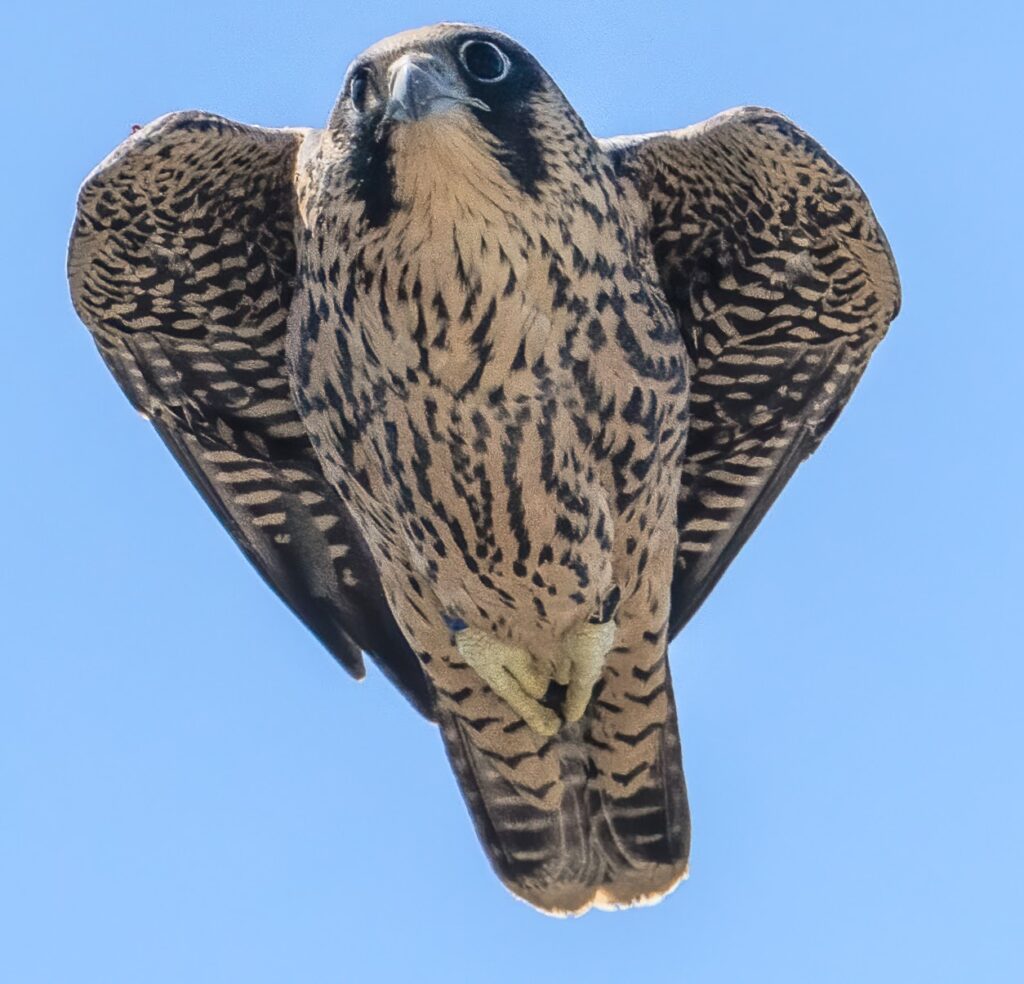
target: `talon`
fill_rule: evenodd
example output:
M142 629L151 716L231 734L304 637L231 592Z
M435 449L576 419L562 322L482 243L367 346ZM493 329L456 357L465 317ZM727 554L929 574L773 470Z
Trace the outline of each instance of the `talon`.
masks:
M534 667L532 656L525 650L510 650L510 659L505 665L506 670L521 686L526 693L536 700L541 700L547 692L549 680Z
M554 735L561 728L562 718L541 702L546 695L552 678L567 689L563 711L563 719L570 724L581 719L589 704L596 684L602 675L606 657L614 642L616 624L610 621L603 623L589 622L581 625L564 637L560 651L550 675L538 668L536 660L527 650L501 641L488 633L465 627L453 628L457 648L461 656L500 699L505 701L537 733L544 736Z
M615 623L610 621L603 623L586 623L567 635L563 643L563 649L569 669L568 690L564 707L564 719L570 723L578 721L583 715L590 701L594 687L602 675L607 654L613 645L616 628Z
M558 660L554 669L554 678L555 682L564 687L570 683L572 670L572 664L570 659L563 654Z
M534 731L543 736L551 736L559 730L561 722L557 714L538 703L547 691L548 679L536 669L533 658L527 650L504 643L487 633L471 628L466 628L456 633L456 646L461 656L490 687L493 692L515 710Z

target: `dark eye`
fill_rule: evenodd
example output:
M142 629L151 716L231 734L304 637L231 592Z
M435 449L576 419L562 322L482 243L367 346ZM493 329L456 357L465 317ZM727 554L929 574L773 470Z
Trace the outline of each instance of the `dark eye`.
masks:
M460 49L460 58L467 71L477 79L486 82L498 82L508 74L510 67L510 59L501 49L491 42L475 40L469 40Z
M349 96L353 106L357 112L362 112L365 106L368 83L369 72L365 69L360 69L353 77L350 84Z

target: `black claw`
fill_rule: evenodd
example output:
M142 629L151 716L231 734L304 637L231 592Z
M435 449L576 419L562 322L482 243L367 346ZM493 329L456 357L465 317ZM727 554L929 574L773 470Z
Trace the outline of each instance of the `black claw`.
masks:
M566 685L560 684L553 680L549 684L546 692L539 702L544 706L562 716L563 708L567 694L568 689Z

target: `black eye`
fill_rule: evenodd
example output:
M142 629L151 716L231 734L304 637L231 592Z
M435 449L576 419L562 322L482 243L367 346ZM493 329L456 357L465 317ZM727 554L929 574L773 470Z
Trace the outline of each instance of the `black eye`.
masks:
M357 112L362 112L365 106L368 83L369 72L365 69L360 69L353 77L350 84L349 96L353 106Z
M510 68L510 61L507 55L493 43L479 40L469 40L460 49L460 58L467 71L480 81L497 82L505 78Z

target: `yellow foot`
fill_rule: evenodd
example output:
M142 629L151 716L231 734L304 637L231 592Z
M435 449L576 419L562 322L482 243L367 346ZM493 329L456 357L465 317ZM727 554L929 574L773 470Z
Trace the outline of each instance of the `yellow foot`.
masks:
M557 681L568 687L564 708L564 719L570 723L578 721L583 715L590 701L594 686L601 677L607 655L613 645L616 628L615 622L609 621L599 624L587 623L570 632L563 640L562 659L556 675Z
M461 656L490 687L493 692L512 707L536 733L546 736L555 735L562 723L557 714L540 703L548 688L548 677L537 670L534 659L527 650L500 641L489 634L472 628L467 628L456 633L456 646Z

